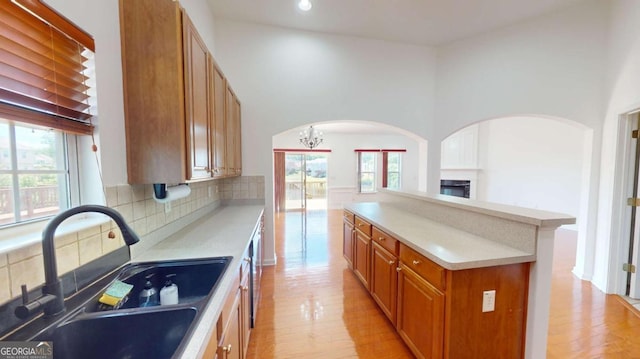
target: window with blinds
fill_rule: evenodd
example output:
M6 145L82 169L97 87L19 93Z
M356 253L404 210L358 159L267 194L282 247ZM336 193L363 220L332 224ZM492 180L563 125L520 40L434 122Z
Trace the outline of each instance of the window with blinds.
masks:
M38 0L2 0L0 4L0 115L9 120L24 122L77 134L91 134L93 128L91 121L93 103L91 95L94 43L92 38L60 15Z

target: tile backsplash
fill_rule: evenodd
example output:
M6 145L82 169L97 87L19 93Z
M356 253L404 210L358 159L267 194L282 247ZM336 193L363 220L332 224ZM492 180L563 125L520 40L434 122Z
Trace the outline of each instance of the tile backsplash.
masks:
M188 184L192 191L187 197L171 202L170 206L156 202L153 198L153 185L120 185L106 188L106 200L108 206L118 211L139 236L144 236L199 209L218 203L251 200L264 200L264 176L243 176L239 177L200 182ZM125 245L117 226L113 221L70 234L57 237L55 242L58 270L59 274L66 273L86 263ZM30 289L45 282L41 244L37 243L6 253L0 254L0 304L20 295L20 286L25 283ZM115 238L109 238L110 230L115 234Z

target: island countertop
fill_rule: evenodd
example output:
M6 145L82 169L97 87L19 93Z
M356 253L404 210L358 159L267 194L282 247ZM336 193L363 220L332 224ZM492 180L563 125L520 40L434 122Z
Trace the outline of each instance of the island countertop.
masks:
M529 253L486 238L475 235L434 221L414 213L387 204L375 202L347 204L344 208L354 213L446 269L459 270L536 261L536 253Z
M133 262L155 261L181 259L206 258L210 257L229 256L233 257L219 283L214 293L205 307L181 354L181 358L197 358L201 357L207 345L223 306L224 302L239 268L243 254L248 247L253 234L259 223L260 216L265 207L260 205L235 205L219 207L207 215L134 257Z

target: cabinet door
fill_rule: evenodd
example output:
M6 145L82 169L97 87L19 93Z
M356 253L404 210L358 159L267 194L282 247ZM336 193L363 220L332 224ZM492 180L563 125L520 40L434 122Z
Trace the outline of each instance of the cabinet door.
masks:
M236 158L235 160L236 153L235 136L236 130L234 120L235 94L227 84L225 97L226 103L225 123L226 129L226 154L227 172L229 176L235 176L236 171L235 164Z
M222 72L212 59L211 61L212 77L211 81L212 83L211 88L213 93L212 98L213 107L212 112L213 112L211 129L212 131L212 168L214 177L222 177L227 175L226 154L226 124L225 111L226 81Z
M371 294L382 310L394 325L396 324L397 284L397 258L376 242L372 240L371 278L370 287Z
M241 301L240 306L241 318L241 325L240 329L241 333L242 353L246 353L247 351L250 337L251 327L251 298L249 288L249 283L250 277L247 272L247 275L245 275L241 284Z
M208 50L185 12L183 16L185 77L185 109L187 129L187 140L188 156L187 175L188 179L206 178L211 176L209 169L210 162L209 155L209 135L209 88L207 72L209 59ZM162 89L155 89L161 92Z
M347 218L343 218L343 255L346 260L348 264L349 268L353 268L354 244L354 225Z
M128 183L133 184L166 183L177 183L185 181L187 174L187 158L185 108L184 93L185 89L182 11L178 2L169 0L120 0L120 15L125 124Z
M237 97L234 97L233 110L233 122L235 131L233 135L234 147L234 161L235 175L239 177L242 173L242 154L241 127L241 106L240 102Z
M367 289L369 289L370 260L370 254L371 238L360 231L356 230L355 234L354 257L353 268L355 275L360 279Z
M442 358L443 352L444 318L444 294L437 289L400 262L398 274L398 300L397 331L417 358Z
M241 344L241 322L240 293L239 289L236 293L234 303L230 312L230 317L220 339L220 345L218 348L217 358L221 359L242 359Z

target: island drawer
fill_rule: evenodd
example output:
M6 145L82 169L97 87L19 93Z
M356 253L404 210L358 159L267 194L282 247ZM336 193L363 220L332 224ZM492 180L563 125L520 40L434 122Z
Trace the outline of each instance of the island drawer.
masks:
M446 287L446 273L445 269L409 247L400 242L400 260L408 267L417 273L434 286L444 291Z
M397 256L398 254L398 246L399 242L395 238L380 230L374 226L372 229L372 239L377 243L386 249L391 253Z
M355 220L355 216L352 212L345 210L343 212L343 218L347 221L352 224L354 224Z
M372 226L370 223L363 219L358 216L355 216L355 228L360 231L364 234L370 237L371 235Z

